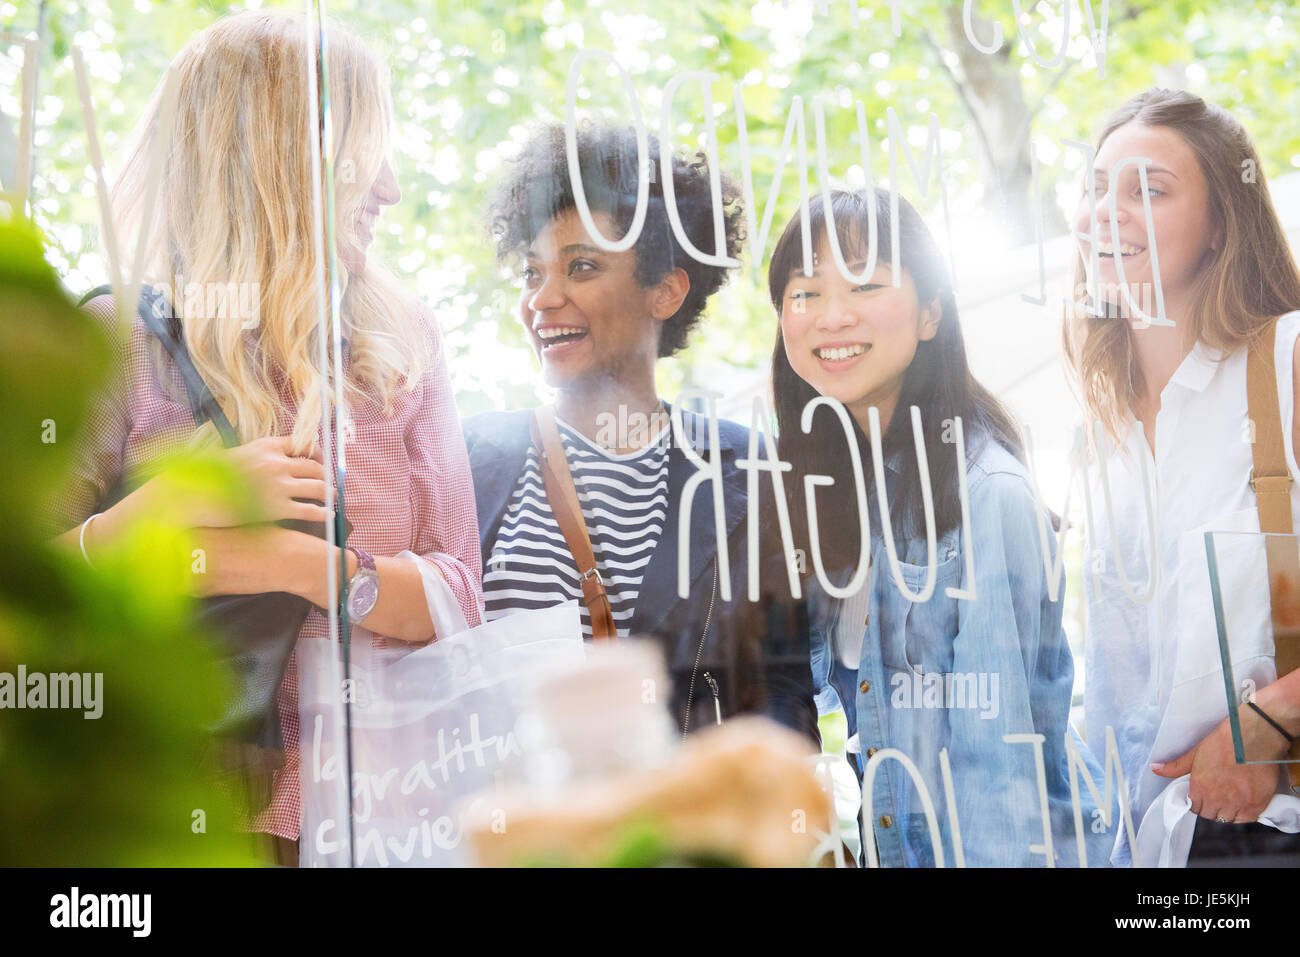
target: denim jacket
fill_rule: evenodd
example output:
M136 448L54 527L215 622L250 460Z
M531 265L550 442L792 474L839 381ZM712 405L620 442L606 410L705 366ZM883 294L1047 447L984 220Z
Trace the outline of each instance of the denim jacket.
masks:
M1048 858L1030 847L1044 844L1044 823L1033 744L1004 742L1007 734L1040 734L1054 862L1058 866L1076 866L1078 859L1065 739L1072 736L1100 792L1104 779L1096 760L1069 725L1074 663L1062 626L1063 576L1055 603L1049 599L1031 479L1025 467L999 443L987 440L967 462L970 515L975 564L973 583L967 574L962 525L939 537L934 589L927 602L910 602L896 586L879 526L880 511L871 490L872 546L867 586L871 591L860 654L848 663L834 641L841 604L811 578L808 593L812 666L822 711L842 701L851 733L857 735L859 774L878 749L897 748L915 764L937 814L946 866L954 865L953 832L959 829L966 866L1043 866ZM885 758L876 765L869 818L863 806L864 841L873 836L882 866L934 866L928 822L918 788L901 761ZM1119 820L1105 827L1081 773L1079 792L1088 865L1106 864ZM921 592L927 577L927 544L925 537L896 540L901 576L912 594ZM946 591L973 587L975 600L954 599ZM886 491L898 478L897 458L887 464ZM946 788L941 760L946 748L953 794ZM1055 533L1047 523L1049 544L1055 554Z

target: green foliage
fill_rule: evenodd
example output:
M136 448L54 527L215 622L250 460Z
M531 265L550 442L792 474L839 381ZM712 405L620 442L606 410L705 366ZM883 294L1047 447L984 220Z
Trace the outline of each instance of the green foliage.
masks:
M686 852L674 846L667 836L665 826L651 820L637 820L626 823L613 840L608 851L594 866L604 868L742 867L743 863L727 853L702 850ZM521 861L520 866L539 868L557 868L577 866L572 860L561 853L552 853Z
M66 469L70 443L57 441L60 432L69 439L79 429L85 398L75 390L51 389L50 383L93 382L103 377L108 355L104 344L87 322L64 304L57 278L43 261L39 236L32 228L20 225L9 229L4 257L0 257L0 285L6 290L3 307L9 320L0 329L0 378L5 383L6 411L0 419L0 441L18 463L0 471L0 522L4 528L34 533L29 518L41 508L45 491L55 486ZM29 583L19 568L20 580L0 582L0 590L13 586L21 594ZM32 538L16 543L30 546Z
M842 709L818 716L818 728L822 743L822 750L827 753L841 755L845 755L848 733L847 719Z
M740 867L742 863L731 855L720 852L698 851L686 852L674 847L661 826L649 821L643 821L628 824L615 843L607 858L598 865L604 867L636 868L657 867Z
M110 351L97 326L64 297L53 273L42 259L39 237L29 226L0 224L0 376L7 400L0 410L0 439L9 453L0 476L0 519L7 541L0 563L0 672L102 674L101 717L90 719L79 709L0 709L0 863L7 865L232 865L252 863L249 839L234 832L231 801L209 768L207 727L220 715L230 679L194 626L191 603L181 591L191 554L184 536L157 522L143 524L93 567L50 541L43 512L52 490L66 480L73 446L92 390L104 383ZM230 488L230 476L201 463L180 472L187 486ZM202 812L204 829L195 833L196 812Z

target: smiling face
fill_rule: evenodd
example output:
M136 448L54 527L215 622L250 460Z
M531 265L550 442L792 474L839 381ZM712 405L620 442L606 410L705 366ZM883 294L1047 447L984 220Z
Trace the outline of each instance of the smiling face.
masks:
M352 219L352 236L342 236L338 249L340 259L347 270L355 276L365 271L367 252L374 240L377 221L382 207L395 205L401 199L401 192L390 164L385 160L361 205L357 207Z
M881 260L867 283L857 284L845 280L833 263L824 235L815 256L814 276L806 278L800 266L793 270L783 293L780 322L785 353L793 370L820 394L840 400L865 429L870 405L880 408L882 427L886 427L901 391L904 374L914 358L919 343L933 339L939 328L940 306L938 300L922 306L909 272L901 271L901 287L891 285L891 264ZM845 255L850 272L860 273L865 265L864 250L851 250Z
M674 315L686 293L679 279L686 274L679 270L654 287L641 287L636 276L636 250L613 253L599 248L584 228L576 209L567 209L550 220L529 245L524 258L519 315L540 362L545 382L555 388L571 388L606 377L619 379L627 369L653 367L657 354L662 321ZM604 236L617 236L622 232L608 214L592 211L595 224Z
M1153 228L1158 257L1162 290L1167 303L1177 304L1189 288L1212 245L1219 241L1212 231L1207 183L1194 153L1185 140L1173 129L1129 122L1109 134L1094 160L1100 259L1097 277L1103 302L1122 303L1115 255L1122 252L1125 277L1135 301L1148 313L1154 314L1153 276L1138 168L1133 163L1124 167L1113 183L1110 174L1116 163L1128 157L1148 157L1152 161L1147 171ZM1090 226L1086 183L1075 215L1075 230L1086 237ZM1093 279L1088 238L1076 239L1091 284ZM1113 244L1110 197L1113 192L1117 202L1115 221L1121 244L1117 250Z

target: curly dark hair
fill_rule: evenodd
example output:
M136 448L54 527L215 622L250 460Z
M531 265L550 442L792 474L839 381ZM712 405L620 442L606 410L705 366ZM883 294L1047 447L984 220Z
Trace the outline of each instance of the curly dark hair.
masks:
M556 123L535 127L502 181L494 189L488 208L488 221L500 263L521 255L552 218L576 206L568 169L564 125ZM663 193L658 139L647 136L651 175L647 213L643 229L632 249L637 257L636 278L641 287L650 287L675 268L682 268L689 278L689 290L679 310L664 322L658 356L670 356L683 348L706 303L727 279L727 268L700 263L682 248L671 229ZM584 123L577 129L577 149L585 194L590 209L609 215L624 235L634 216L637 196L637 141L634 127ZM706 156L700 152L672 157L673 190L683 229L698 250L712 251L714 242L710 173ZM736 259L745 241L743 206L739 184L723 172L720 176L727 255Z

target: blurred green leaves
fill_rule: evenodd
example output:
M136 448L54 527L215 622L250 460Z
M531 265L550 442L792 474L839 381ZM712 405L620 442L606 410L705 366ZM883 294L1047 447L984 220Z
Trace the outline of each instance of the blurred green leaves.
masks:
M0 284L4 289L5 322L0 323L0 381L4 381L6 412L0 419L0 440L12 465L0 471L0 526L21 537L14 545L30 546L35 529L26 521L42 507L50 489L58 484L66 467L72 439L80 426L85 404L83 389L103 380L109 358L107 345L90 323L66 301L54 272L44 262L40 235L28 224L6 227L4 253L0 258Z
M99 553L93 569L78 554L51 543L43 516L48 498L65 480L90 395L105 382L111 350L94 321L71 306L42 257L39 235L26 224L0 224L0 378L6 401L0 409L0 438L6 450L5 468L0 470L0 523L5 539L0 558L0 672L102 674L102 716L88 720L80 709L2 709L0 719L0 865L236 865L253 863L251 839L235 832L232 799L211 770L206 727L220 715L230 679L193 624L192 604L183 591L191 555L186 536L157 518L139 525L115 548ZM235 496L229 475L204 460L172 471L185 488ZM57 423L56 441L41 441L49 418Z

